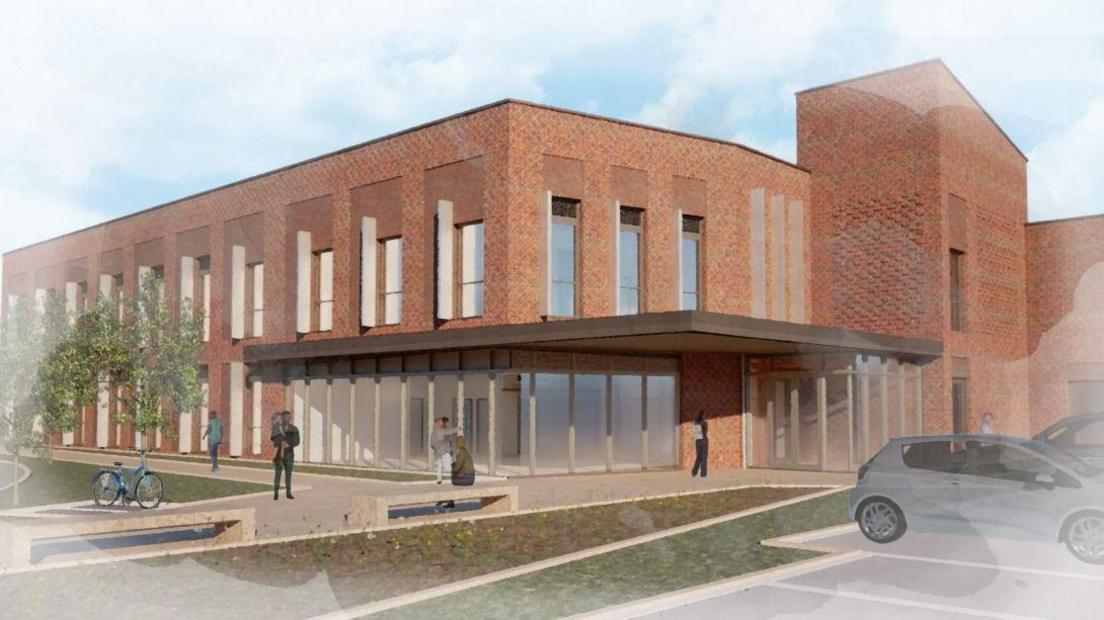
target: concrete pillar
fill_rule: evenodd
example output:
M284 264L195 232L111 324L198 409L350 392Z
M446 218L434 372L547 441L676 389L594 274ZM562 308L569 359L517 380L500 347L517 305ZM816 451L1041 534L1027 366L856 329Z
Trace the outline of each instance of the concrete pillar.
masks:
M344 462L348 464L355 465L359 457L359 444L357 440L356 416L357 410L356 396L357 388L357 377L353 376L349 382L349 426L348 435L345 443L344 458Z
M312 383L309 374L304 381L304 389L303 402L304 416L303 423L300 427L301 431L301 446L303 449L302 460L306 462L314 460L316 447L313 440L312 430L313 422ZM309 367L307 371L309 373Z
M642 447L641 460L642 469L647 469L649 465L648 423L648 400L647 396L648 380L648 375L642 375L641 386L641 443Z
M575 462L576 458L575 451L576 447L575 443L576 439L575 416L575 373L573 372L568 374L568 473L575 473Z
M529 465L530 475L536 475L536 442L537 436L536 432L537 416L536 376L535 373L529 373L529 410L528 414L529 418Z
M240 457L243 451L244 391L244 364L240 362L230 362L229 367L229 392L230 396L229 411L229 454L233 457Z
M245 296L246 266L245 262L246 258L245 247L240 245L233 245L231 249L231 336L232 340L240 340L245 338Z
M380 452L380 422L381 390L380 377L377 375L373 377L373 459L375 467L380 467L382 463Z
M310 332L311 326L311 288L312 254L311 233L306 231L297 231L296 268L296 331L302 334Z
M613 471L613 432L612 409L612 375L606 373L605 378L604 421L605 419L605 449L606 471Z
M437 304L436 315L438 319L445 320L453 318L454 303L453 299L454 257L453 245L454 237L453 210L453 203L446 200L438 200L436 241L437 249L437 262L436 266L437 286Z
M360 247L361 265L360 282L361 288L360 311L360 323L362 327L374 327L377 323L377 293L376 286L378 278L377 269L377 230L376 219L372 217L363 217L361 221L361 242Z
M196 261L193 257L187 256L180 257L179 280L179 289L180 309L182 317L189 312L194 312L196 308L194 300L195 296L195 279ZM105 276L101 276L101 283L103 278Z
M488 397L488 473L493 476L496 472L497 458L497 414L496 410L498 383L497 376L494 372L489 374Z
M407 450L409 426L408 422L409 412L408 383L407 376L403 375L400 379L400 445L399 469L405 469L407 460Z
M111 299L114 280L113 276L108 274L101 274L99 278L98 294L108 299Z
M818 457L820 469L825 469L826 462L827 448L827 376L819 376L816 380L818 421L818 428L819 432L818 441Z
M888 386L888 379L886 365L881 365L882 373L879 378L879 383L878 387L879 393L882 435L881 440L881 446L888 442L889 436L889 427L888 423L889 419L888 402L889 391Z
M464 390L464 377L463 373L457 373L457 389L455 413L455 425L459 430L462 435L465 431L464 408L464 401L465 397Z
M428 430L426 437L426 470L431 472L434 468L432 450L432 434L433 424L435 417L435 376L431 374L427 378L427 422L426 427Z
M78 294L78 282L65 282L65 302L66 311L70 325L74 325L76 321L78 310L77 298Z
M855 470L855 447L854 416L854 388L856 377L854 373L854 364L848 364L847 369L847 382L846 386L847 398L847 410L848 464L849 470Z
M870 380L868 362L864 359L859 365L861 385L860 383L862 405L861 409L862 421L862 441L861 450L859 453L859 459L863 461L869 458L870 432Z
M333 463L333 436L334 432L333 421L333 380L332 376L327 376L325 383L325 410L323 415L324 431L322 435L323 439L323 462L328 463Z

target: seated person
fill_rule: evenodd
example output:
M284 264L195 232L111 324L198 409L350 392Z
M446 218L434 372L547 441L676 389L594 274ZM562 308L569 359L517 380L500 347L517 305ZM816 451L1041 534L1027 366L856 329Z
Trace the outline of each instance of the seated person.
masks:
M451 481L454 486L473 486L475 479L475 471L473 459L467 447L466 438L462 436L457 436L455 443L455 451L453 457L452 464ZM446 502L438 502L437 507L438 509L442 508L449 509L455 508L455 503L452 499Z

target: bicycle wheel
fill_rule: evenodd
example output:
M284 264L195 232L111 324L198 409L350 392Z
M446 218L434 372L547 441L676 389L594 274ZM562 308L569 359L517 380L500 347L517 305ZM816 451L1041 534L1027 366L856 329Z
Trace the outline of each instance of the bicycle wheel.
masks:
M108 471L101 471L92 479L92 498L97 506L110 506L116 502L120 494L121 485L118 480L117 476L112 472Z
M136 500L141 507L147 509L156 507L160 504L163 494L163 483L159 476L151 472L146 472L138 482L135 487L134 495Z

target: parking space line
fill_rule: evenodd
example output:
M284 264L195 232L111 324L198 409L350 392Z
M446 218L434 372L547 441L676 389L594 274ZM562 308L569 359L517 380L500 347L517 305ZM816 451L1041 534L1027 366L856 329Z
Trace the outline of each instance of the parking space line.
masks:
M780 582L764 584L760 587L775 588L817 594L833 597L840 597L879 603L965 615L1006 620L1035 620L1037 617L1002 613L948 605L907 600L890 597L867 594Z
M1098 575L1015 566L1011 566L935 558L931 558L898 554L877 552L867 552L872 556L890 559L975 568L989 569L1001 571L1015 572L1040 575L1066 579L1078 579L1082 580L1104 582L1104 575Z

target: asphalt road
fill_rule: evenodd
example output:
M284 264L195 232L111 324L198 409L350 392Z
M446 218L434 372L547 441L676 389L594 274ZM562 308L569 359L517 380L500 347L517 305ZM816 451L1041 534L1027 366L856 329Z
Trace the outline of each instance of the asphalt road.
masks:
M681 600L678 606L634 617L670 620L721 617L756 618L942 618L1104 618L1104 566L1087 565L1073 558L1061 544L979 535L975 533L910 532L899 541L883 546L868 542L857 530L807 541L814 545L864 552L852 560L728 592L713 590L707 599ZM663 601L655 601L654 610L664 607Z

